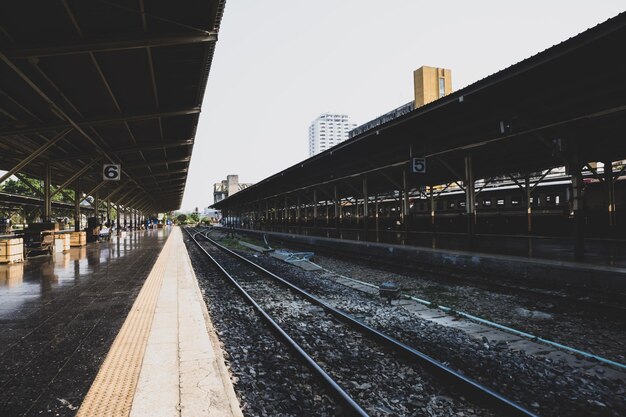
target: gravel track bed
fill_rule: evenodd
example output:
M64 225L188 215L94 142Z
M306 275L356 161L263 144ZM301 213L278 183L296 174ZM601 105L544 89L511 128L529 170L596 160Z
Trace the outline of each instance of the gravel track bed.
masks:
M323 368L372 416L490 416L494 414L488 410L468 402L428 376L420 366L406 363L394 357L393 353L386 351L344 323L338 321L318 307L295 294L207 243L200 241L203 246L235 277L240 284Z
M210 316L223 347L236 392L245 417L267 417L334 416L338 415L334 401L319 384L308 370L274 337L260 320L252 307L245 303L231 285L227 284L213 265L188 237L185 232L184 237Z
M623 383L587 375L564 363L556 363L540 356L533 356L509 350L505 343L497 344L485 339L481 341L472 338L461 331L418 319L400 306L388 306L381 300L353 290L334 282L326 272L307 272L271 258L257 255L247 251L238 251L249 258L304 289L326 300L331 304L360 318L373 327L393 336L489 386L494 388L542 416L617 416L626 415L625 388ZM380 281L389 280L389 273L378 271ZM345 269L349 267L350 262L332 260L335 264L342 262ZM324 264L325 257L317 257L316 261ZM337 272L349 275L346 270ZM330 267L330 261L324 265ZM362 270L365 266L357 266Z
M347 261L328 256L316 256L316 263L325 268L336 273L377 285L390 280L400 283L404 292L423 299L480 317L523 331L622 363L626 363L626 320L591 311L571 308L571 301L564 301L565 306L557 300L538 295L534 297L524 294L504 294L497 291L474 287L470 284L452 283L440 280L441 275L426 272L408 273L396 269L370 265L362 261Z
M584 305L577 306L566 291L528 289L533 290L532 294L525 292L512 290L507 294L503 288L493 287L489 288L485 277L468 277L449 271L441 272L424 269L409 271L407 267L399 267L352 258L316 253L315 262L321 266L333 272L376 285L392 280L401 284L403 291L414 296L467 313L550 340L557 342L622 363L626 363L626 318L592 310L594 306ZM500 277L498 284L506 286L508 281L506 277ZM606 296L614 300L620 295L614 294ZM523 288L518 281L510 284ZM474 278L479 282L473 283Z

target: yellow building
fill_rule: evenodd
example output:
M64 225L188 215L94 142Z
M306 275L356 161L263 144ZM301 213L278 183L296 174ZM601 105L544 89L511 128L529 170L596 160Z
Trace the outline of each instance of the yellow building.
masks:
M415 97L414 108L417 108L436 100L452 92L451 74L451 70L447 69L423 66L414 71L414 95Z

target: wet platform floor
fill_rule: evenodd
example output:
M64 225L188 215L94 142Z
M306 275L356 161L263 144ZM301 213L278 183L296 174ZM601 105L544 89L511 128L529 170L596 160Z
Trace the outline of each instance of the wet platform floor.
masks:
M70 252L32 258L22 264L0 265L0 416L37 416L44 415L65 416L75 415L77 409L88 390L147 276L150 272L168 236L168 229L129 233L125 238L113 238L111 242L91 243L81 248L71 248Z

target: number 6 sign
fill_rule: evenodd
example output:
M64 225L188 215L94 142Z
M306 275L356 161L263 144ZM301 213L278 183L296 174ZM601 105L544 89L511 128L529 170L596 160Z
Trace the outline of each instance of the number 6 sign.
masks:
M103 179L106 180L110 180L119 181L121 178L121 165L115 164L104 164L103 167Z

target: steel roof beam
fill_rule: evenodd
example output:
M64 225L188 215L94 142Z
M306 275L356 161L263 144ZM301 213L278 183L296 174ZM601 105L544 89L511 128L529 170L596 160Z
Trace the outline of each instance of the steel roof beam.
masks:
M186 157L180 159L170 160L159 162L141 164L133 165L127 165L126 164L125 169L136 169L143 168L160 166L165 165L178 163L189 162L191 158L190 157Z
M134 208L133 205L146 199L152 200L152 199L151 195L147 194L139 194L133 196L123 204L124 206L125 207L130 208Z
M123 189L126 185L127 184L121 184L115 188L106 195L102 195L104 196L102 198L106 200L106 199L110 199L116 194Z
M51 139L32 153L26 158L19 163L5 174L0 177L0 183L1 183L14 174L20 171L24 167L38 157L42 155L45 151L51 147L64 137L73 129L67 128L62 132Z
M26 177L18 173L13 174L32 191L38 196L43 196L43 195L42 191L34 187Z
M39 88L35 82L31 79L7 57L4 53L0 52L0 60L2 61L12 70L38 95L50 106L50 110L55 112L60 117L65 120L97 149L102 156L112 162L115 162L107 152L74 121L70 116ZM136 182L131 178L131 182ZM124 173L123 168L121 173Z
M77 179L83 175L86 171L92 167L94 163L98 162L101 158L96 158L90 162L73 175L55 190L51 193L51 197L52 197L63 190L64 189L71 184Z
M164 172L160 172L149 175L139 176L134 176L134 179L139 180L150 178L168 176L172 176L179 177L183 174L186 174L188 171L188 169L183 169L181 170L176 170Z
M142 211L143 207L151 203L150 202L149 196L143 196L143 197L133 203L133 209L137 211Z
M79 127L94 127L119 123L139 121L147 120L196 114L200 112L200 107L195 106L152 113L127 114L81 120L76 123ZM55 123L53 124L46 124L38 126L33 126L17 128L6 130L0 130L0 137L4 136L30 134L41 132L66 129L74 126L69 123Z
M110 181L106 180L104 180L96 186L82 197L80 199L81 202L85 200L90 196L91 196Z
M134 188L132 188L129 190L120 197L117 199L115 201L118 206L121 205L123 205L122 202L124 199L126 197L131 193L135 191L136 189ZM121 186L120 189L122 188Z
M147 190L156 191L169 190L173 188L174 187L179 187L182 189L184 186L184 182L183 184L182 178L178 178L174 179L171 179L165 180L159 183L146 184ZM177 182L179 184L170 184L173 182ZM169 185L164 185L164 184L168 184Z
M125 153L138 152L152 150L160 150L165 147L170 148L192 145L194 140L188 139L186 140L173 142L169 142L165 144L154 145L138 146L124 148L118 149L113 149L108 151L109 153L118 155ZM75 155L69 155L66 157L55 159L51 159L51 162L60 162L69 160L82 159L100 155L99 153L95 152L94 153ZM124 169L131 169L135 166L130 166L128 167L124 166Z
M51 43L45 46L34 46L24 45L18 46L12 45L11 49L5 50L3 54L12 59L19 59L33 57L39 57L108 52L181 45L200 43L213 42L217 41L217 32L210 32L205 34L190 34L154 37L155 36L141 36L134 39L107 38L95 39L87 39L76 41Z

